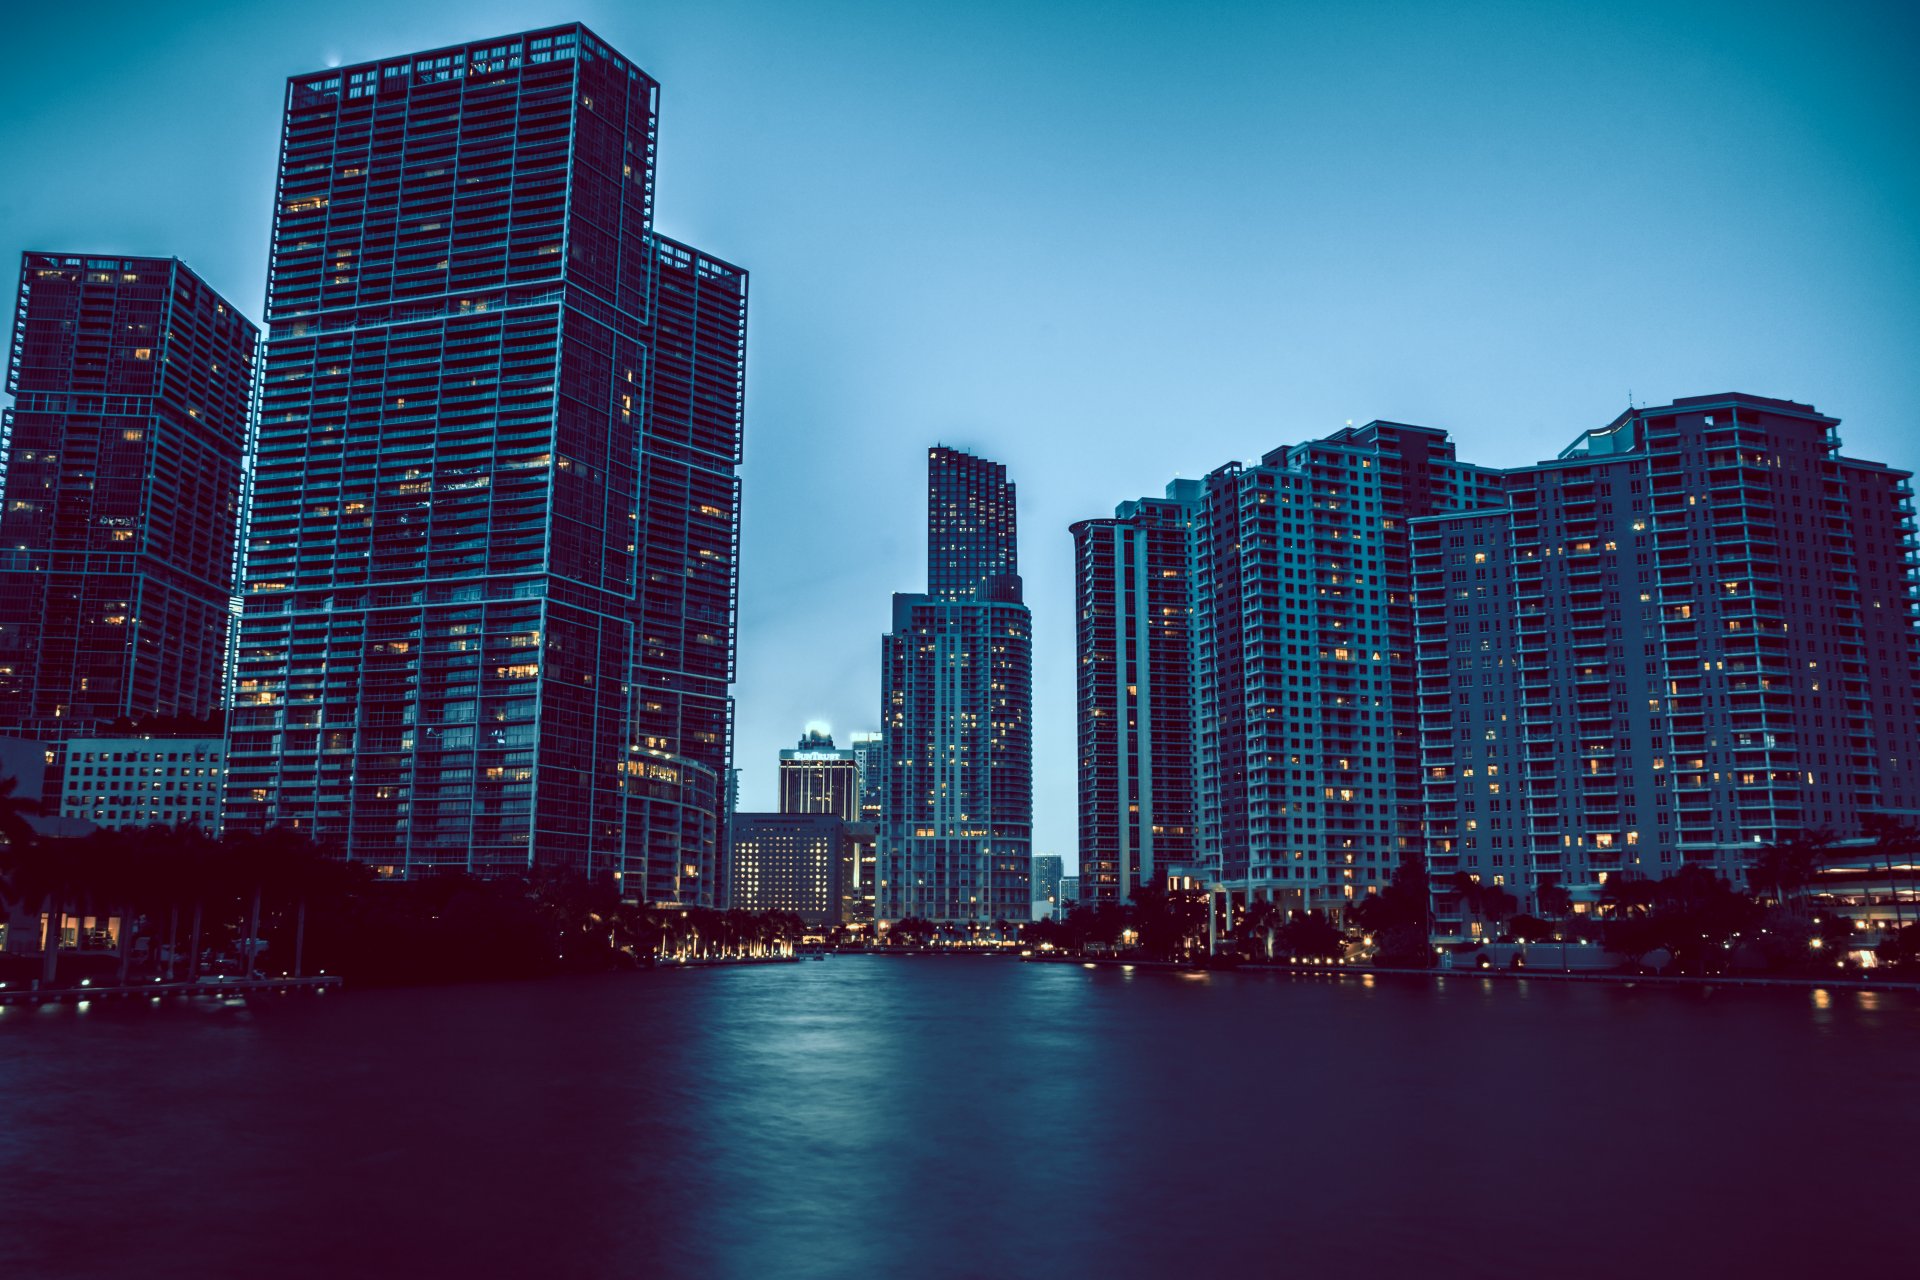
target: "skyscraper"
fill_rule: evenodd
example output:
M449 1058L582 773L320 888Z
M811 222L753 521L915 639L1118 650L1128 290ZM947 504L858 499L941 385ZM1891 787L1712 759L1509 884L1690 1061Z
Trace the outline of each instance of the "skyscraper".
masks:
M1578 439L1555 459L1506 473L1511 509L1415 521L1423 768L1436 936L1468 937L1476 922L1455 878L1463 874L1510 890L1529 909L1549 884L1590 902L1612 876L1662 877L1696 864L1737 882L1756 848L1805 829L1858 837L1867 812L1912 810L1920 784L1913 709L1920 696L1911 492L1907 474L1839 455L1835 420L1797 403L1728 393L1633 410Z
M882 794L884 787L884 739L882 734L875 732L857 732L852 735L850 746L857 764L860 793L860 821L876 825L880 819Z
M1201 820L1206 857L1230 889L1273 900L1284 909L1335 910L1386 885L1399 861L1422 850L1422 820L1408 519L1502 502L1499 473L1458 462L1444 431L1404 424L1375 422L1268 453L1258 465L1229 464L1208 475L1199 523L1196 579Z
M16 403L4 413L4 500L0 504L0 732L53 741L94 734L117 720L162 715L207 718L221 707L250 389L258 330L178 260L24 253L7 382Z
M944 447L936 447L929 452L928 487L928 594L937 599L972 599L992 581L1018 575L1015 485L1007 481L1004 465Z
M287 89L269 283L267 347L230 752L232 828L292 822L394 875L443 866L493 874L553 866L620 877L626 895L656 902L713 902L730 752L746 273L652 232L659 85L580 25L571 25L292 77Z
M831 734L809 729L795 748L782 750L779 754L780 811L784 814L828 813L848 822L861 822L858 764L853 750L835 748Z
M1031 626L1017 574L1013 487L998 463L938 447L929 452L928 572L931 594L894 596L892 629L882 643L883 748L886 765L879 843L879 916L961 921L1023 920L1029 916L1032 806L1031 715Z
M1103 904L1125 903L1136 888L1170 868L1195 869L1200 855L1195 717L1194 526L1203 493L1200 481L1182 480L1169 484L1166 497L1121 503L1114 518L1082 521L1071 526L1076 558L1076 625L1079 758L1079 864L1083 900Z
M1032 860L1031 899L1034 919L1051 919L1059 909L1060 884L1063 877L1063 859L1057 855L1035 855Z

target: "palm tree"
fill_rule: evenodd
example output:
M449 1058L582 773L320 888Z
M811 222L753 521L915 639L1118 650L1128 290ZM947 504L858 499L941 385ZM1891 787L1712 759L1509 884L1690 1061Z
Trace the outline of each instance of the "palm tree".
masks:
M1811 882L1818 867L1819 858L1835 841L1833 833L1823 830L1787 833L1757 851L1747 871L1750 888L1758 895L1771 897L1795 915L1800 913L1802 891Z
M1239 929L1243 947L1257 937L1263 941L1264 959L1271 961L1274 956L1275 933L1284 922L1283 914L1276 904L1269 899L1259 898L1249 903L1242 914Z
M1886 815L1867 815L1863 823L1866 833L1874 839L1874 851L1886 865L1894 910L1896 936L1905 926L1900 885L1896 876L1895 857L1902 858L1911 880L1911 857L1920 851L1920 824L1905 821Z

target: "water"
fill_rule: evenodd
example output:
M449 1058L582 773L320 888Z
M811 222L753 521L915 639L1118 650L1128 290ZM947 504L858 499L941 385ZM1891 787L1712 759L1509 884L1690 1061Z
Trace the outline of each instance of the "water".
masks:
M1920 1140L1920 996L1656 989L1466 978L1340 981L1272 975L1181 976L967 958L835 957L823 963L267 1000L245 1007L114 1007L0 1013L0 1274L11 1276L1089 1276L1809 1275L1908 1254L1913 1157Z

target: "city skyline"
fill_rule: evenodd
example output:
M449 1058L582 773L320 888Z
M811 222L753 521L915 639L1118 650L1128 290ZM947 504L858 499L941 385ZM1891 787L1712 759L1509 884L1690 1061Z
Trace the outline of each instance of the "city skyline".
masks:
M1185 21L1131 9L1086 42L1086 13L796 18L745 5L695 23L670 5L637 17L583 5L424 10L370 24L342 10L225 18L92 6L141 56L21 68L5 89L8 146L28 164L100 147L178 83L193 86L135 153L96 174L56 164L72 180L0 195L0 254L33 248L178 257L259 320L278 93L287 74L580 18L668 85L662 149L682 216L662 226L754 267L758 279L744 539L737 763L764 759L809 719L846 733L874 728L875 645L888 593L920 555L913 478L920 448L942 440L988 453L1027 479L1028 598L1036 609L1036 850L1074 856L1070 525L1164 482L1378 416L1443 426L1475 464L1520 466L1637 403L1732 389L1814 403L1842 419L1848 454L1915 466L1902 413L1920 378L1903 355L1916 339L1915 144L1890 123L1913 116L1913 89L1893 70L1912 33L1845 16L1813 29L1769 11L1697 7L1674 19L1624 7L1548 33L1484 5L1439 20L1392 9L1335 21L1301 8ZM858 529L871 560L853 570L791 560L781 534L821 508ZM1184 242L1210 265L1134 302L1142 253ZM830 595L803 658L787 651L785 620ZM973 130L946 121L956 95L992 72ZM771 104L802 82L823 101L791 123L769 119ZM772 779L748 769L742 808L771 808ZM860 237L860 255L820 252L826 227ZM48 43L40 13L14 19L24 46ZM1124 110L1152 70L1161 79L1150 109ZM1048 122L1039 139L1008 136L1022 116ZM1211 319L1169 332L1170 305ZM899 51L921 83L889 69Z

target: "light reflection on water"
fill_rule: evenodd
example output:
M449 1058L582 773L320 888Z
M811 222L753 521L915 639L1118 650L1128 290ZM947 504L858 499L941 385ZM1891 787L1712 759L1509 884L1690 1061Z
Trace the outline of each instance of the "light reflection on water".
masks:
M0 1171L8 1175L0 1273L116 1275L136 1256L141 1274L706 1276L1320 1274L1353 1268L1424 1275L1519 1273L1613 1276L1711 1247L1726 1272L1819 1274L1831 1242L1795 1224L1826 1219L1885 1240L1903 1224L1894 1190L1869 1181L1794 1177L1794 1214L1755 1213L1780 1193L1780 1176L1848 1140L1909 1151L1920 1138L1920 997L1511 982L1135 971L971 958L836 958L820 963L261 1001L245 1008L111 1003L0 1023Z

